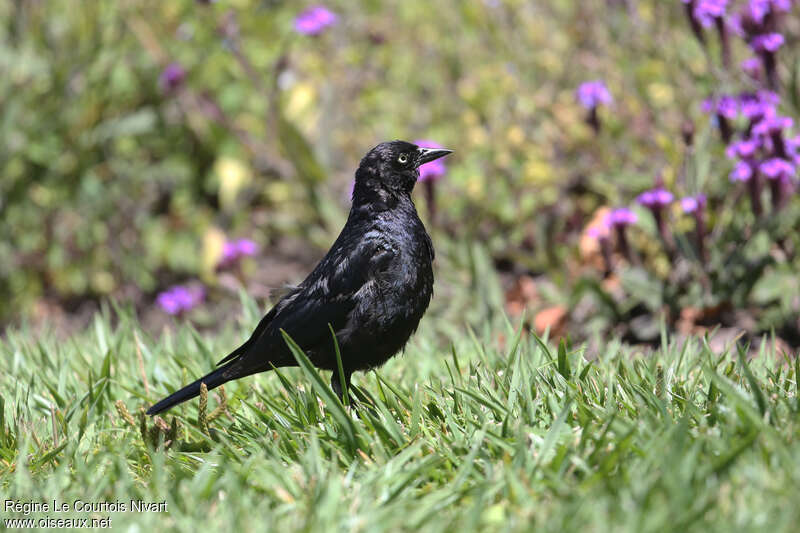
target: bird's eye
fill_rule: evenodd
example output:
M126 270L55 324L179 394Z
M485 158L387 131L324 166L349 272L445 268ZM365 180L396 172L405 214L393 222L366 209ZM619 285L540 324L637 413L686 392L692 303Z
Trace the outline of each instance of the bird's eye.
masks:
M398 162L402 164L406 164L408 161L408 155L404 153L402 154L400 154L398 158Z

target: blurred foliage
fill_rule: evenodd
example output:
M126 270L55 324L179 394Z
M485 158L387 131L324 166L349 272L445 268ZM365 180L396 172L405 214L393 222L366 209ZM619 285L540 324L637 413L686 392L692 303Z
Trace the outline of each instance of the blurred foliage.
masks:
M77 9L71 0L14 0L0 5L0 101L3 107L0 138L0 322L25 317L42 298L56 300L69 309L83 301L121 295L140 306L152 305L156 291L195 276L213 288L220 282L214 268L225 235L253 237L267 254L282 235L294 236L323 252L345 219L349 181L361 155L383 139L427 137L456 150L447 175L438 185L439 213L433 231L439 254L440 294L451 295L493 269L475 266L486 260L504 273L547 277L538 305L580 301L587 286L599 287L597 272L588 272L577 251L582 231L599 206L626 204L660 172L677 193L708 192L716 209L709 223L725 225L718 236L736 244L742 205L724 201L729 167L699 102L710 93L735 86L739 79L722 71L691 36L679 2L569 1L328 2L340 22L316 37L295 34L291 22L303 6L277 0L88 2ZM644 225L632 236L647 258L645 268L624 274L630 291L648 291L624 304L660 310L668 302L647 292L657 284L661 296L670 266L658 250L648 253L654 234ZM588 79L605 79L615 103L601 112L603 129L595 136L574 97L575 87ZM774 304L778 314L797 311L784 286L797 265L785 262L756 284L750 303ZM169 63L178 63L186 70L185 82L170 90L158 78ZM680 129L687 120L695 124L695 152L687 156ZM603 331L630 314L618 310L598 315ZM602 291L593 290L588 315L604 310Z

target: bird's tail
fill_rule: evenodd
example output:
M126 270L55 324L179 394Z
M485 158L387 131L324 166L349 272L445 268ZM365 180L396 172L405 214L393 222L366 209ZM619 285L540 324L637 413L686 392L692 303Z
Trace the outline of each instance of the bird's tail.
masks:
M147 415L154 415L162 412L178 404L191 399L200 395L201 384L205 383L209 391L231 380L241 376L235 369L230 367L238 364L239 360L234 360L222 367L215 370L163 399L152 406L147 411Z

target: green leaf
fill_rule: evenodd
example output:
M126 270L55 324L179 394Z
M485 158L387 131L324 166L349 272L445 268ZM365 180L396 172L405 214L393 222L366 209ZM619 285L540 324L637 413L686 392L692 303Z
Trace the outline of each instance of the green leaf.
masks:
M633 267L622 270L620 274L620 280L623 287L634 299L642 302L646 307L652 311L659 310L663 304L662 294L663 288L662 284L651 272L640 267Z
M338 371L337 373L342 391L344 404L346 406L350 406L349 393L346 383L346 377L345 377L340 349L338 344L338 340L331 324L329 322L328 326L331 333L334 345Z
M351 418L350 418L340 400L322 378L312 363L303 351L284 330L280 331L291 352L303 372L310 381L317 394L321 397L332 416L338 423L344 432L347 445L351 453L355 453L355 451L358 447L358 443L356 437L356 429Z
M757 380L752 373L746 359L745 348L741 345L737 343L737 349L739 361L749 385L757 404L760 412L762 416L767 412L767 402Z
M558 349L558 359L557 370L565 379L569 380L571 376L571 372L570 365L567 355L566 343L564 339L561 339Z

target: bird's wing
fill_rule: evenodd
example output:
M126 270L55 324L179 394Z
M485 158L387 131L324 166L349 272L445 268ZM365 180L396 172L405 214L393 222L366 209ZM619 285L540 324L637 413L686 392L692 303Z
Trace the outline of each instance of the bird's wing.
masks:
M340 238L304 282L275 305L261 321L248 341L220 362L222 364L239 356L253 361L247 367L272 362L268 358L277 348L285 346L279 330L283 330L303 348L314 347L330 335L328 324L337 330L346 322L348 315L355 305L358 291L374 281L375 275L387 268L396 254L392 246L381 236L368 233L356 242Z

